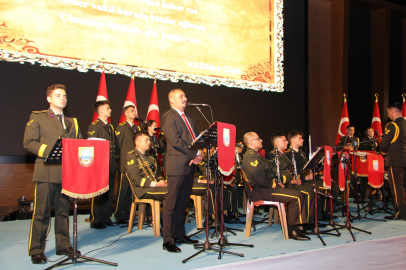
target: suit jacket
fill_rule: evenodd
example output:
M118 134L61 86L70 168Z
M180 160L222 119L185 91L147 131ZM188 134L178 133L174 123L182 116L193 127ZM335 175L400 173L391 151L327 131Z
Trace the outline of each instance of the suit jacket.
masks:
M91 123L88 128L88 137L90 138L92 137L105 139L110 141L110 149L109 172L111 173L115 173L116 171L116 164L117 160L119 157L119 147L116 135L115 134L113 126L109 123L105 126L104 122L99 119ZM109 130L109 125L111 129Z
M183 119L176 110L172 108L162 115L161 122L162 130L165 134L166 141L167 145L165 155L165 175L186 175L196 170L196 165L193 164L189 166L190 161L197 156L198 150L190 150L189 147L193 140L191 135ZM194 120L189 115L185 114L196 137L199 134Z
M126 155L126 171L127 177L131 184L134 189L135 194L137 198L141 198L146 192L153 190L150 186L153 179L148 178L144 171L139 163L141 161L139 157L142 154L137 150L135 149L131 151ZM155 158L147 154L142 156L147 160L147 164L143 163L143 166L149 166L151 170L154 174L153 176L157 181L164 180L160 173L158 162Z
M27 124L25 129L23 146L26 150L36 155L37 155L34 171L33 181L40 182L62 183L62 169L61 165L57 165L45 166L43 163L46 158L59 137L75 139L81 139L83 138L80 131L77 119L64 114L65 129L60 121L50 107L48 110L32 112L30 119Z
M131 126L127 121L120 123L116 128L115 134L117 138L118 146L119 144L120 154L119 164L118 167L120 172L125 172L126 157L128 153L129 152L135 149L134 136L135 132L133 131L139 131L141 130L139 126L135 125Z
M397 117L394 121L390 122L386 125L385 130L382 141L380 147L382 154L386 154L386 165L396 167L406 167L406 120L402 117Z

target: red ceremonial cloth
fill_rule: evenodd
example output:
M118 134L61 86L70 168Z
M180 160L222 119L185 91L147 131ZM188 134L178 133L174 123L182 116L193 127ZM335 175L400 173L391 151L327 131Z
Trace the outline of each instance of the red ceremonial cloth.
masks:
M332 147L328 146L324 146L325 152L324 160L323 179L323 187L326 189L331 189L331 163L333 151Z
M62 141L63 148L62 159L62 192L68 196L74 198L78 198L82 199L94 197L104 193L109 190L109 155L110 148L109 141L105 140L64 139Z
M258 152L260 154L264 157L265 157L265 150L263 149L259 149Z
M226 176L230 175L234 169L235 163L235 151L236 131L236 127L230 124L219 122L217 122L218 150L218 168L221 173Z
M360 177L368 177L368 173L367 156L371 154L376 154L376 152L374 151L355 151L355 153L367 153L366 156L363 156L355 155L355 159L357 172L357 176ZM354 173L354 171L355 167L353 165L352 167L352 173ZM351 156L352 162L353 164L353 156L351 151Z
M338 177L339 187L342 192L343 190L344 192L346 183L345 170L345 164L341 162L340 161L338 168ZM345 152L343 156L343 157L347 158L349 157L348 153ZM340 158L341 156L341 152L337 152ZM348 171L348 166L347 169Z
M384 159L381 155L371 154L367 155L368 173L368 183L374 188L379 188L383 186L384 182Z

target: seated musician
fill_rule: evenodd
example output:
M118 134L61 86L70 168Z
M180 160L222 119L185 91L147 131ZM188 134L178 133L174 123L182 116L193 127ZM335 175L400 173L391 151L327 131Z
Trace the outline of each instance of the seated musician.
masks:
M247 187L247 195L250 201L257 201L261 200L272 201L276 201L288 204L288 215L287 219L289 235L291 239L300 240L310 240L310 238L304 235L296 225L302 225L307 222L307 213L305 201L303 194L298 190L285 187L282 183L277 183L275 177L275 173L272 172L272 166L268 160L257 152L262 148L262 141L255 132L248 132L243 136L243 141L247 148L242 164L249 183L252 188L251 193Z
M126 174L128 179L131 183L130 183L134 188L134 192L138 199L151 199L163 201L167 193L167 183L161 175L160 171L158 168L158 161L147 153L150 148L150 137L146 132L140 131L135 133L135 149L131 151L127 154Z
M272 167L272 171L275 175L277 173L276 156L278 157L279 165L279 170L281 178L282 183L288 188L295 189L301 192L305 198L305 203L307 211L306 224L305 229L312 229L314 222L314 190L313 186L309 185L303 185L300 178L296 179L296 175L292 161L288 156L287 153L283 153L287 148L288 142L284 134L275 134L272 138L272 142L275 149L269 153L267 157Z
M352 145L354 141L355 145L356 144L354 149L355 151L358 150L359 144L359 138L354 136L355 131L355 127L352 125L348 125L346 129L348 134L348 136L342 136L339 141L337 145L338 146L344 147L344 149L350 149L349 144ZM349 150L352 151L352 148Z

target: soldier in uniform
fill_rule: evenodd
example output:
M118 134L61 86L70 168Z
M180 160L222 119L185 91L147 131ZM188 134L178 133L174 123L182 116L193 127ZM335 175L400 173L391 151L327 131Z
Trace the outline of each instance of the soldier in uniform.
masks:
M292 178L293 165L291 160L287 155L287 153L282 153L287 149L288 143L284 134L275 134L272 139L274 150L269 153L267 157L271 164L272 171L275 175L277 171L276 160L276 156L278 156L279 162L279 169L282 183L284 184L286 188L297 189L302 193L305 198L306 209L307 215L305 223L310 225L307 225L307 229L311 229L311 224L314 224L314 187L307 185L302 185L302 181L294 176ZM278 151L275 151L277 147Z
M118 168L119 168L119 183L118 190L116 207L114 216L117 224L126 224L131 210L132 198L132 193L125 172L126 159L127 153L135 148L134 140L134 136L135 132L140 131L140 127L135 124L133 120L137 117L137 113L134 106L132 105L123 108L123 112L127 120L117 125L115 133L120 150L120 156Z
M349 144L353 144L354 141L356 145L355 145L354 149L355 151L358 150L359 144L359 138L354 136L355 131L355 127L352 125L348 125L346 129L348 134L348 138L347 136L344 136L341 137L337 145L345 148L343 149L347 149L348 145ZM344 147L344 143L346 142L346 144ZM347 139L346 141L346 137L347 137Z
M243 141L247 148L242 164L246 175L252 188L252 192L247 188L249 201L256 201L261 200L276 201L288 204L288 217L287 219L290 238L297 240L310 240L310 238L301 233L297 226L306 223L307 217L305 200L303 194L298 190L287 188L282 184L278 184L275 178L275 173L272 172L272 164L264 157L258 153L258 150L262 148L262 141L255 132L249 132L244 135Z
M379 142L378 138L374 138L374 130L372 127L368 127L366 131L367 134L366 137L362 138L361 143L359 147L359 150L368 151L374 151L379 152Z
M406 194L405 190L406 184L406 121L404 117L402 117L402 105L396 102L394 103L390 103L387 108L388 116L392 121L387 124L385 128L385 131L380 148L382 154L386 155L386 165L388 169L389 177L388 181L393 198L393 205L395 212L395 214L391 216L386 216L384 218L394 220L399 219L406 220Z
M115 134L113 126L107 121L111 114L110 104L108 100L102 100L95 103L94 108L98 115L98 119L91 123L88 128L88 138L100 138L109 140L110 145L109 177L109 191L101 195L92 198L91 212L90 217L90 227L96 229L103 229L107 226L115 226L119 224L113 223L110 218L112 215L112 210L111 206L113 198L116 169L116 162L119 157L119 147L116 135Z
M164 201L167 193L167 183L161 175L160 171L158 168L159 165L157 160L149 154L150 144L150 140L149 136L146 132L140 131L135 134L135 149L128 153L126 159L126 173L134 188L135 195L140 199L150 199Z
M33 264L40 264L48 262L44 252L46 245L46 240L48 228L50 221L51 204L54 203L55 211L55 229L56 255L73 255L73 249L70 242L69 229L69 209L70 203L68 197L61 193L62 187L62 169L60 165L47 166L42 164L50 152L53 146L59 137L75 139L83 139L76 118L73 118L62 111L67 105L67 97L64 84L56 84L48 87L46 95L50 106L47 110L41 111L34 111L31 115L26 127L24 135L24 149L38 156L35 163L33 179L35 186L34 208L31 225L28 246L28 251Z

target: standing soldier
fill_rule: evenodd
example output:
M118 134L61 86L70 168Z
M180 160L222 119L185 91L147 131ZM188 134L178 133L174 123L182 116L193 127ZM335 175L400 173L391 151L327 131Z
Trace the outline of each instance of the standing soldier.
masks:
M396 102L394 103L390 103L387 108L388 116L392 121L387 124L385 128L385 133L380 147L382 154L386 155L386 165L388 168L389 176L389 180L388 180L391 192L393 196L393 203L395 214L391 216L385 216L386 219L396 220L397 219L406 219L406 192L405 194L406 179L406 121L404 117L402 117L402 105Z
M126 224L126 221L129 217L131 208L132 200L132 192L130 188L128 180L125 171L126 159L127 153L135 149L134 140L134 136L136 132L141 130L139 126L135 125L134 121L137 116L135 106L130 105L124 108L123 112L127 120L118 125L115 132L120 150L119 169L119 182L116 207L115 212L115 220L117 224Z
M30 231L28 252L33 264L40 264L48 262L44 252L46 245L46 239L50 220L51 204L54 203L55 211L55 229L56 255L73 255L73 249L70 242L69 229L69 209L70 203L68 197L61 193L62 189L62 170L61 165L46 166L43 163L59 137L75 139L83 139L78 124L77 119L69 116L63 111L67 103L66 87L61 84L55 84L47 87L47 100L51 106L47 110L41 111L35 111L31 114L30 119L26 126L24 137L24 149L38 156L35 163L33 179L35 186L34 209Z
M88 137L101 138L110 141L109 184L109 191L92 199L90 219L90 227L96 229L103 229L107 226L115 226L119 224L113 223L110 218L112 215L112 210L111 206L113 198L116 167L116 161L119 156L119 148L113 126L107 121L111 114L110 104L108 100L102 100L95 103L94 108L98 115L98 119L91 123L88 128Z

